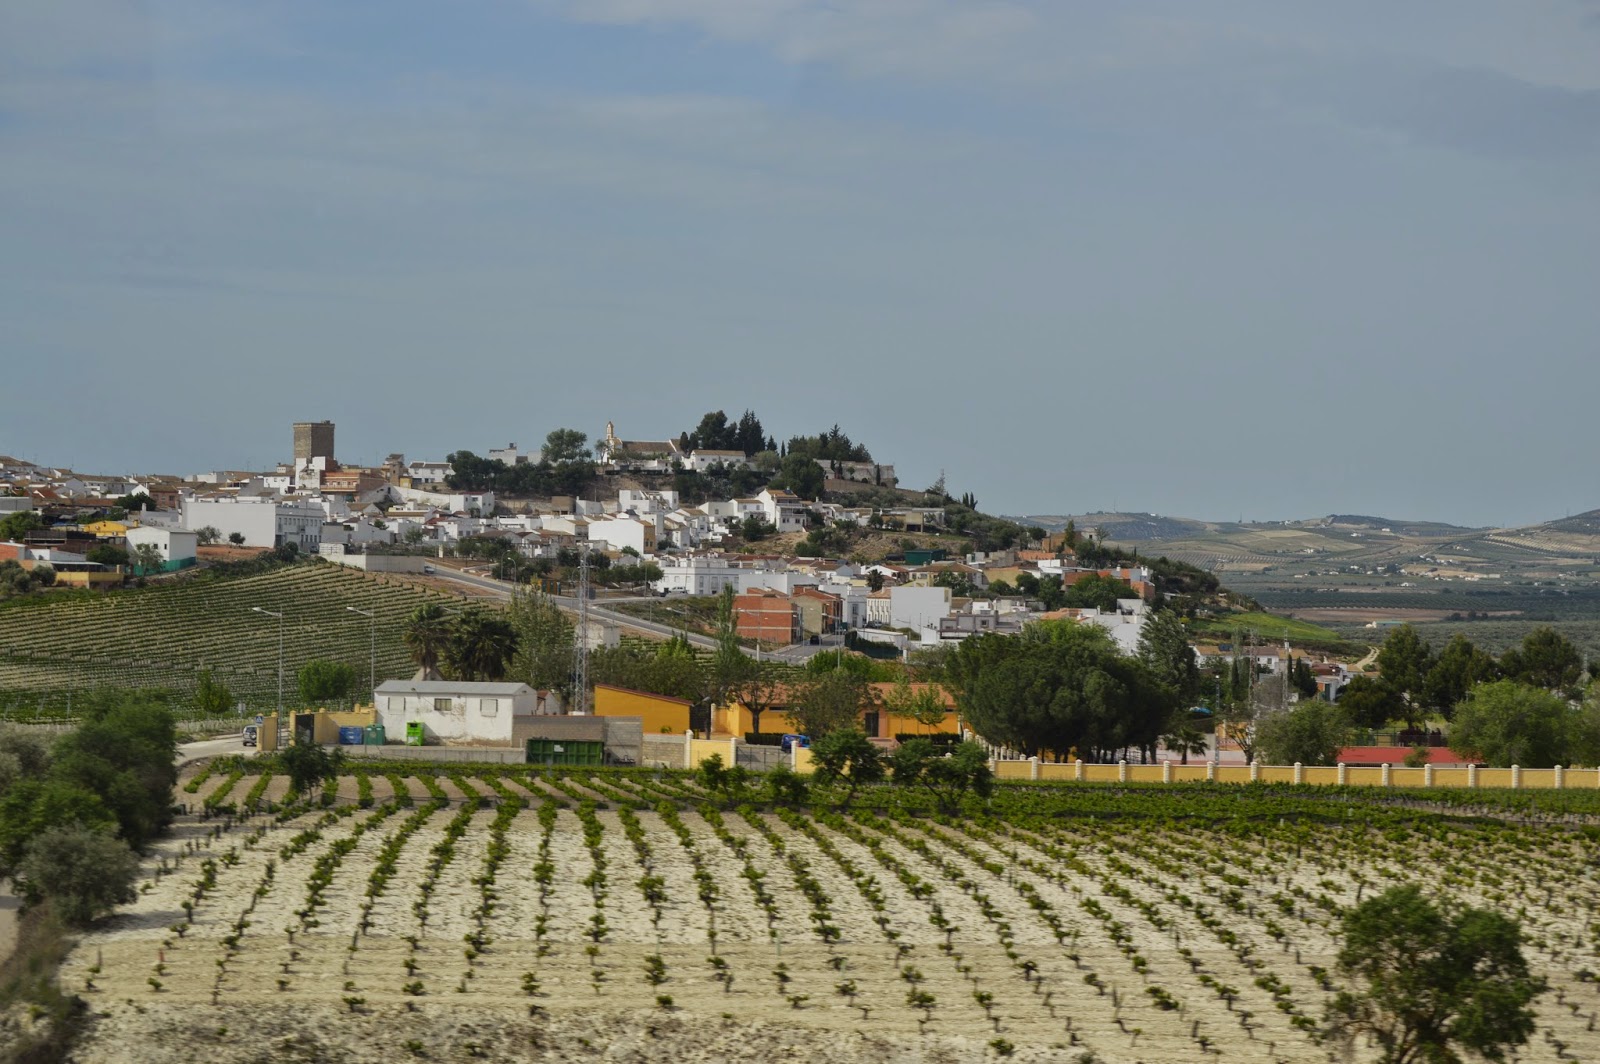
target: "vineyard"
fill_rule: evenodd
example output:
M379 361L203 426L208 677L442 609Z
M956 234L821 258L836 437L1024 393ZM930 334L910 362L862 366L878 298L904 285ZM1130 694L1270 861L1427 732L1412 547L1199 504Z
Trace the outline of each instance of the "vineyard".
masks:
M193 690L200 669L207 669L251 708L271 706L277 695L278 621L251 611L254 606L283 615L284 667L291 689L298 666L313 658L330 658L351 663L365 682L368 672L371 635L368 618L346 611L348 606L375 613L378 679L413 672L400 635L404 619L429 596L423 591L325 563L303 563L252 575L184 581L102 595L25 600L0 610L0 713L14 717L63 713L71 693L104 686L167 690L182 696Z
M86 997L94 1017L76 1060L499 1059L768 1060L798 1054L816 1060L1320 1061L1341 1059L1317 1034L1325 1003L1342 987L1333 962L1343 910L1401 881L1519 916L1532 965L1551 983L1522 1062L1594 1059L1600 999L1594 830L1575 826L1600 812L1596 795L1511 793L1404 796L1254 786L1229 790L1006 785L967 818L946 819L902 789L875 789L850 810L713 803L687 775L618 771L542 774L518 768L434 776L411 765L344 776L319 795L287 795L286 780L224 764L188 779L181 799L200 809L148 862L139 901L79 944L62 969L62 985ZM1377 1059L1357 1043L1354 1060Z

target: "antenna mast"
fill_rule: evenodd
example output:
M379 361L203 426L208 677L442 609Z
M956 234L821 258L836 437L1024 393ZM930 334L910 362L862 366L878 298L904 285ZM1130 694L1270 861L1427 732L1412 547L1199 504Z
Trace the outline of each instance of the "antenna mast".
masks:
M588 645L590 577L589 568L589 543L585 540L579 544L580 561L577 594L577 618L574 637L573 678L572 702L569 713L587 716L589 710L589 649Z

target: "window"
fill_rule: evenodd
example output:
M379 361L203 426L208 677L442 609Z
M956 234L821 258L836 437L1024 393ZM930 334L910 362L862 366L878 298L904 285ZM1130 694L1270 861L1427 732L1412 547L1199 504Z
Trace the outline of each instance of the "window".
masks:
M437 712L450 712L452 708L452 700L447 697L437 697L433 699L433 709Z
M403 711L403 698L397 698L393 696L387 696L386 703L387 708L390 712Z
M498 698L480 698L480 716L494 716L498 714Z

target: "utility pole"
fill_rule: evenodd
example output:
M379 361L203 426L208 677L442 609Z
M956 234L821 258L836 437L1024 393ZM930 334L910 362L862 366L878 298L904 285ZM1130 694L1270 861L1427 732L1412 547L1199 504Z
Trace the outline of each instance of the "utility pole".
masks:
M270 611L258 606L250 608L255 612L277 619L278 623L278 656L277 701L276 711L281 728L283 721L282 715L283 707L283 678L284 656L283 629L283 613Z
M589 694L588 646L587 641L589 618L589 543L585 541L578 546L580 556L577 595L577 617L574 642L572 704L568 712L581 715L588 714Z

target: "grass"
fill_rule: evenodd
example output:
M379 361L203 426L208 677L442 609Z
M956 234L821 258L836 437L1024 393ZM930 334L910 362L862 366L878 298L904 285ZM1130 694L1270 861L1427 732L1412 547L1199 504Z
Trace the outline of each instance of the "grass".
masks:
M1293 643L1330 646L1335 645L1346 646L1347 642L1341 634L1331 629L1307 622L1263 612L1233 613L1212 619L1193 622L1192 630L1196 635L1205 634L1228 641L1241 629L1264 641L1278 642L1286 639Z

